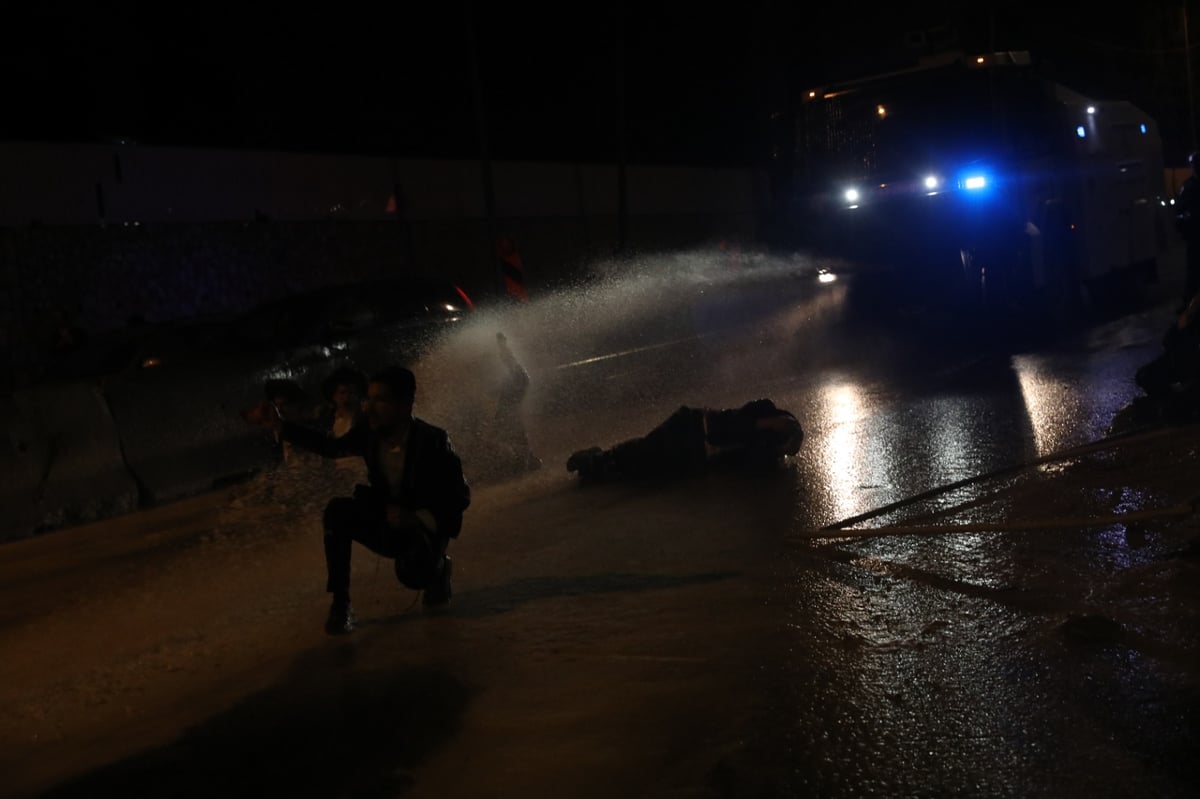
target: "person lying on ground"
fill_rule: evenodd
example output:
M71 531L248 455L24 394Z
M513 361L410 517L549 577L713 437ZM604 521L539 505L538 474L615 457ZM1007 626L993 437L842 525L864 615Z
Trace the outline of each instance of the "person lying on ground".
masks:
M582 482L605 482L623 479L681 476L700 473L712 463L717 462L741 468L762 468L776 465L784 458L798 452L803 439L802 427L791 412L777 408L770 399L757 399L733 410L682 406L662 423L644 436L619 443L607 449L593 447L575 452L567 461L567 471L578 473Z

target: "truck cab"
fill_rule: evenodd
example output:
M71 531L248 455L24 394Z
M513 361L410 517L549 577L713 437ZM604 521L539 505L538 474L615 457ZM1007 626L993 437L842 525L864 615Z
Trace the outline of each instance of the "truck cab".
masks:
M994 305L1028 304L1038 299L1087 299L1127 280L1152 281L1168 239L1161 201L1164 189L1161 140L1154 120L1128 102L1092 100L1038 73L1026 52L965 55L953 52L906 69L807 90L798 120L794 185L798 187L794 217L815 249L888 270L929 290Z

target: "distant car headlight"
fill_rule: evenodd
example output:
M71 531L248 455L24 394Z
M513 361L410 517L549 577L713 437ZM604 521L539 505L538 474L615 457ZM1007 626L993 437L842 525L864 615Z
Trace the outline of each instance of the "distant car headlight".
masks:
M934 175L929 175L924 178L924 185L927 190L936 190L941 182L938 177Z
M848 203L856 203L860 198L860 192L856 189L852 188L847 190L846 190L844 195L845 199Z

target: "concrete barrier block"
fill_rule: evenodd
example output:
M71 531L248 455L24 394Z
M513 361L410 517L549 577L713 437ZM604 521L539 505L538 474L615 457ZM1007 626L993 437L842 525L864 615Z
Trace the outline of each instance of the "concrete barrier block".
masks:
M140 483L144 504L157 504L200 493L235 478L272 466L276 455L270 438L247 424L240 413L263 396L261 372L235 359L230 361L189 363L115 376L106 381L105 391L114 417L129 470Z
M139 502L139 487L125 466L114 422L104 397L95 386L83 383L45 385L19 390L6 398L0 408L4 412L6 433L0 458L0 514L0 536L6 539L25 537L44 529L91 521L135 510Z

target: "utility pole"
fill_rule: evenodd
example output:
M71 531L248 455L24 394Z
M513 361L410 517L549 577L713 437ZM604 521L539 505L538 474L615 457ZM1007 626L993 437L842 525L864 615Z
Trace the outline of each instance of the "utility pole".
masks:
M625 91L624 12L622 0L616 0L616 46L615 51L616 105L615 112L617 156L617 195L618 237L617 250L618 254L624 254L627 241L627 219L628 215L627 198L626 152Z
M1181 4L1182 8L1183 31L1185 44L1184 49L1185 68L1188 103L1190 146L1193 152L1197 149L1197 136L1195 104L1192 73L1192 57L1190 45L1187 5L1186 0Z
M488 258L492 261L499 291L504 291L504 280L499 258L494 253L497 236L497 225L493 176L483 84L480 72L478 45L472 11L472 0L465 0L464 4L468 52L471 65L472 86L476 119L483 199L485 208Z

